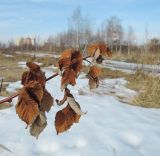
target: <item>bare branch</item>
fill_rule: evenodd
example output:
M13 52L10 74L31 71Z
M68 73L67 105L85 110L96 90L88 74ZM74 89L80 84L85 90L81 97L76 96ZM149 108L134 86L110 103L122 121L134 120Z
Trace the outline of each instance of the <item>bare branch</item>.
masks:
M0 105L1 104L5 102L12 102L12 99L18 96L19 96L19 92L18 92L13 95L4 99L0 101ZM53 78L57 76L59 74L57 73L54 74L46 79L46 81L48 81Z

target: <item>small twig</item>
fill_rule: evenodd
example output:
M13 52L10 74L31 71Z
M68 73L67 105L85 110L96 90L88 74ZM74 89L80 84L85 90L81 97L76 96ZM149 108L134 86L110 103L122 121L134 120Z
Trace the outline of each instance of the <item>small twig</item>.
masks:
M86 59L91 57L92 56L87 56L83 58L83 60L87 60Z
M55 74L47 78L46 81L48 81L53 78L59 75L57 74L59 73L55 73Z
M90 56L86 56L88 57L84 57L83 60L86 61L92 65L93 65L93 63L86 59L92 57Z
M18 92L13 95L4 99L0 101L0 105L1 104L5 102L12 102L12 99L18 96L19 96L19 92ZM59 73L55 73L55 74L47 78L46 81L48 81L53 78L57 76L58 74Z
M92 66L93 64L91 62L86 59L87 60L83 60L91 64Z

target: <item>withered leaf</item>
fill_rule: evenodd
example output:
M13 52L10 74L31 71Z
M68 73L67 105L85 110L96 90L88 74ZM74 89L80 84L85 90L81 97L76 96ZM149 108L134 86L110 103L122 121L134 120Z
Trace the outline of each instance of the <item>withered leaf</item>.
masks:
M43 95L43 89L41 85L38 82L34 81L30 81L26 86L21 89L19 96L18 102L16 106L16 112L20 118L22 120L28 125L32 124L36 118L39 114L39 104L42 99Z
M82 67L83 58L81 52L79 51L73 51L71 57L72 64L71 67L75 72L77 76L80 71L81 71Z
M100 79L96 78L89 77L89 87L90 89L94 89L98 88L99 84L99 80Z
M102 69L101 68L94 65L95 66L90 67L90 71L89 71L88 75L94 78L99 77L101 75Z
M21 84L25 85L30 81L34 80L38 82L44 87L45 87L46 80L45 73L40 70L40 68L37 69L36 67L35 67L36 69L32 68L34 69L30 69L30 71L26 71L22 74L21 83ZM34 63L30 63L29 61L29 63L27 62L31 67L32 65L33 64L33 67L34 66L39 66Z
M48 113L53 105L54 101L54 100L50 93L49 93L45 88L44 93L42 100L40 104L40 110L44 112L47 111Z
M57 133L57 134L67 131L74 123L78 123L81 116L75 113L72 108L71 108L69 104L66 107L61 110L57 112L55 119L55 126Z
M92 66L90 69L89 73L87 75L89 78L89 85L90 89L94 89L98 87L99 85L99 78L98 78L101 74L101 68L100 68L96 66Z
M28 62L26 63L27 67L31 70L30 71L36 72L40 70L40 66L33 62Z
M64 70L69 67L70 67L71 63L71 59L72 49L68 49L62 52L58 62L59 68L62 72Z
M82 112L82 111L79 104L77 103L79 102L76 102L74 97L67 97L67 101L70 106L75 113L79 115L83 115L87 113L86 112Z
M103 56L106 56L111 57L112 55L112 54L108 46L104 43L96 43L94 44L90 44L87 48L88 55L93 57L95 53L95 52L98 48L100 50L100 54Z
M74 49L70 48L65 50L61 53L60 60L66 58L70 58L71 60L71 55L73 50Z
M34 121L30 127L30 134L38 139L38 138L40 134L45 128L47 125L47 119L45 113L45 112L40 111L40 113Z
M75 74L74 70L70 69L66 69L68 70L65 70L62 76L61 81L61 90L65 89L67 86L69 84L73 86L76 84L76 79L75 81L76 77L76 72Z
M70 67L71 63L71 59L67 58L63 58L64 59L60 59L58 62L59 68L62 73L65 69L66 69Z

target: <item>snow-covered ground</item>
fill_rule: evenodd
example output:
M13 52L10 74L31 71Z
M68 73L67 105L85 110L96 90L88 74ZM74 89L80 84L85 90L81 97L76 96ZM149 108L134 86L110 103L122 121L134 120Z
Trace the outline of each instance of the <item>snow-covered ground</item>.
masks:
M34 57L52 57L59 58L60 56L61 55L49 53L35 52L37 53L31 52L21 52L17 51L16 54L23 55L21 54L28 55Z
M4 54L5 57L9 58L13 58L15 56L8 54Z
M25 68L27 68L26 63L26 61L19 61L18 63L18 67ZM44 64L43 63L37 62L35 62L36 64L40 66Z
M142 69L146 72L150 72L156 74L160 74L160 65L152 65L142 64L130 63L119 61L105 60L104 62L103 60L103 64L104 68L105 66L112 69L121 70L126 72L130 72L129 73L137 70L138 69Z
M38 140L29 135L29 131L25 129L25 125L16 115L14 107L0 111L0 156L160 156L160 110L156 109L148 109L132 106L119 102L115 97L108 95L111 91L117 94L122 94L126 96L131 96L135 94L135 91L128 90L124 86L126 82L124 79L105 80L101 81L101 84L97 90L89 91L88 86L88 81L82 73L75 87L70 87L71 91L81 106L83 111L87 111L88 113L82 117L79 124L75 124L70 130L57 136L54 126L54 119L56 112L62 108L56 105L52 109L47 115L48 119L48 127L43 131ZM63 94L60 90L60 77L57 77L47 82L47 88L56 99L62 98ZM47 77L52 75L52 71L48 68L45 72ZM14 105L18 99L14 99L13 101Z

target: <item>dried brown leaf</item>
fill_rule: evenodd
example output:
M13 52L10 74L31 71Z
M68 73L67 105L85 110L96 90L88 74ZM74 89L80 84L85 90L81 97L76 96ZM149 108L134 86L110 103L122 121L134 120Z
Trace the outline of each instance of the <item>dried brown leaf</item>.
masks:
M88 55L93 57L95 53L95 52L99 47L100 53L102 56L106 56L111 57L112 55L112 54L108 46L104 43L99 43L95 44L92 44L87 47L87 49Z
M76 80L75 82L76 76L76 72L75 74L74 70L70 69L66 69L63 74L61 80L61 90L65 89L67 86L69 84L73 86L76 84Z
M101 75L102 69L101 68L96 66L92 66L91 68L90 66L90 70L88 74L88 75L94 78L99 77Z
M94 78L90 77L89 80L89 88L92 89L96 89L99 85L99 79L98 78Z
M30 127L30 134L38 139L38 138L41 133L45 128L47 125L47 119L45 114L46 113L41 111L40 113Z
M66 69L70 67L71 63L71 59L67 58L63 58L59 60L58 63L60 71L62 71L62 72Z
M38 109L39 104L42 99L43 95L43 89L41 85L38 82L34 81L30 81L26 86L21 89L17 105L16 106L16 112L20 118L22 120L28 125L32 124L36 118L39 114L39 107Z
M40 66L33 62L27 62L26 64L27 66L30 70L31 71L35 72L40 71Z
M98 78L101 74L101 68L100 68L96 66L92 66L90 69L89 73L87 74L89 78L89 85L90 89L94 89L98 87L99 85L99 78Z
M46 90L44 90L44 94L42 100L40 104L40 110L44 112L47 111L48 113L53 105L54 101L54 100L50 93Z
M70 106L74 112L78 115L85 115L86 113L87 112L82 112L82 111L78 102L76 102L74 97L72 95L71 97L67 97L67 101Z
M81 71L82 67L83 58L81 52L79 51L73 51L71 57L72 64L71 67L75 72L77 76L80 71Z
M70 48L65 50L61 53L60 60L66 58L67 58L71 59L71 55L73 50L74 49Z
M40 69L39 71L33 72L29 71L25 71L22 75L21 82L22 85L26 85L29 81L36 81L40 83L43 87L44 88L45 87L46 79L44 72L43 73Z
M76 114L70 106L69 103L65 108L57 112L55 119L55 126L57 133L57 134L67 131L74 123L78 123L79 120L81 116Z

